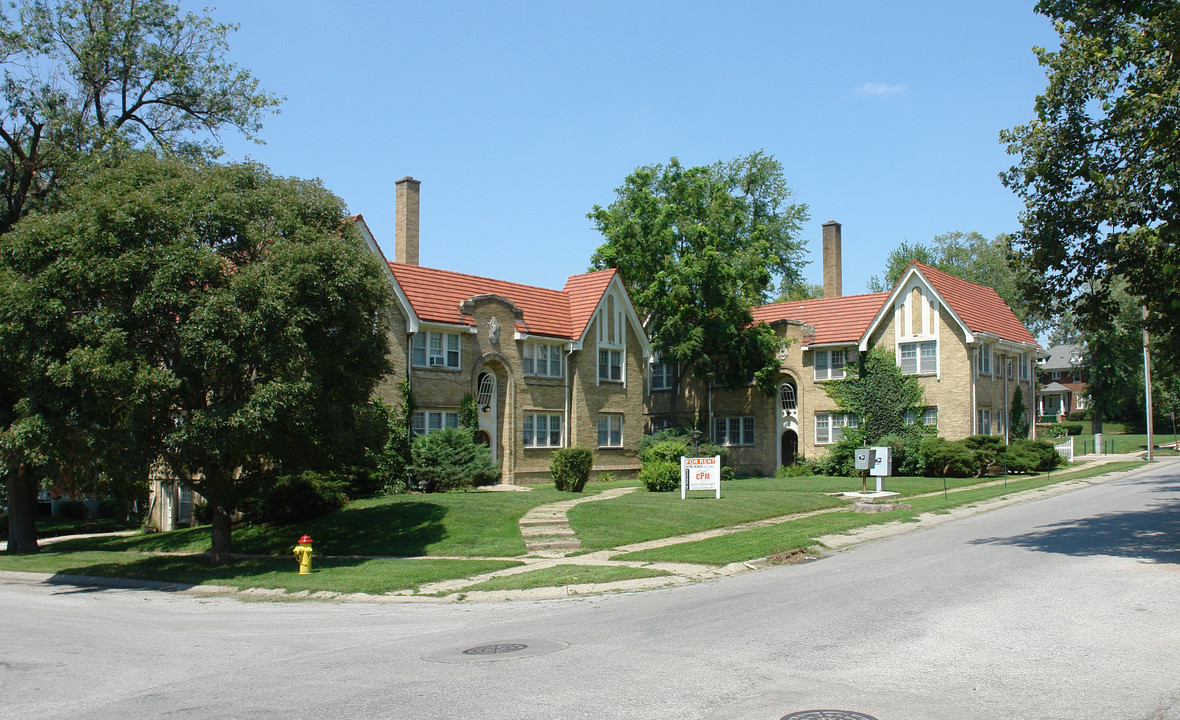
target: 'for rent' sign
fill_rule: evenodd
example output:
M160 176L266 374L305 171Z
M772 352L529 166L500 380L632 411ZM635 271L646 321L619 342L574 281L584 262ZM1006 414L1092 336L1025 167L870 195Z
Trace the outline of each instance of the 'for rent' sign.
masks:
M681 495L684 500L687 490L714 490L718 499L720 498L721 476L721 466L720 455L711 457L681 457Z

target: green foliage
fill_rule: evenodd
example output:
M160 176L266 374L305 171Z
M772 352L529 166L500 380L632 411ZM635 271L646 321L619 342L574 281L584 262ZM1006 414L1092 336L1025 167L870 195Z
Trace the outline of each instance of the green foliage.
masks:
M470 392L466 392L461 400L459 416L459 426L471 432L473 438L475 438L479 429L479 416L474 397Z
M987 474L991 468L1005 452L1003 437L995 435L973 435L961 441L972 454L977 471L976 476L981 477Z
M669 441L687 442L689 447L693 446L689 428L679 427L673 427L660 430L650 434L645 434L641 438L638 450L641 454L645 448L658 443Z
M753 324L750 309L769 300L775 277L781 278L783 289L799 284L803 249L798 233L807 218L807 206L793 203L778 161L758 151L727 163L685 168L673 157L668 164L638 167L616 191L616 199L606 209L596 205L588 215L606 239L592 257L592 268L617 268L646 328L654 350L665 362L679 362L694 375L729 390L755 379L762 390L772 393L774 376L778 371L778 340L767 324Z
M1103 332L1114 316L1110 290L1120 277L1127 280L1129 293L1148 307L1151 333L1163 339L1157 361L1175 370L1180 341L1175 334L1180 322L1180 199L1175 190L1180 180L1180 146L1174 141L1180 129L1180 63L1175 52L1180 43L1180 6L1170 0L1147 0L1131 3L1108 0L1041 0L1036 11L1053 20L1061 41L1056 49L1034 49L1049 81L1036 100L1034 120L1000 134L1016 162L1001 178L1025 203L1021 230L1016 240L1019 262L1033 270L1022 286L1029 300L1055 314L1071 309L1092 347L1091 332ZM1096 424L1101 422L1101 408L1095 408Z
M661 459L653 459L642 464L639 475L639 479L646 489L653 492L666 492L678 489L681 483L681 467L679 461L673 462Z
M1029 473L1049 470L1057 467L1062 463L1062 459L1051 443L1038 440L1016 439L1009 445L1006 456L1006 463L1009 473Z
M410 425L415 404L408 376L399 381L398 387L403 400L394 408L390 408L378 399L373 399L370 404L379 424L383 429L383 441L379 448L370 451L370 462L374 468L373 474L382 492L389 494L409 491L409 468L412 462L410 438Z
M557 489L562 491L581 492L588 480L593 463L593 453L590 449L579 447L571 447L554 451L550 463L550 470Z
M1029 410L1024 403L1023 392L1019 384L1017 384L1012 397L1009 412L1009 424L1012 438L1027 438L1029 433L1029 421L1026 419L1025 412Z
M859 417L859 428L846 428L843 432L845 439L855 440L863 445L875 445L880 438L889 435L896 435L904 437L921 436L930 433L933 429L918 422L906 425L907 414L912 413L913 417L920 418L925 405L923 391L916 376L902 374L892 354L874 346L862 359L859 373L851 372L847 378L824 382L824 390L837 404L840 409Z
M910 433L903 435L888 435L879 439L874 445L891 447L893 474L908 476L924 476L927 471L927 460L921 451L921 443L929 434Z
M806 477L816 474L813 468L807 463L798 462L791 465L783 465L776 469L775 478L783 478Z
M595 479L599 482L608 483L612 483L615 479L613 474L609 471L600 471Z
M690 435L666 435L666 439L647 443L641 441L639 455L641 463L651 460L663 460L679 464L681 457L694 457L694 444ZM708 442L698 442L697 447L699 457L709 457L720 456L722 465L726 464L729 453L729 448ZM645 436L645 440L649 437L657 436Z
M413 465L409 471L419 490L426 492L442 492L469 488L475 485L488 483L499 477L499 469L492 460L489 449L475 441L466 430L445 427L414 439L412 445Z
M259 496L244 502L243 513L248 520L278 525L286 525L305 522L324 516L343 508L348 499L344 492L349 483L349 476L341 474L306 471L300 474L279 476L269 483Z
M940 437L927 437L920 442L920 451L925 460L926 474L937 477L969 477L974 475L979 467L976 456L966 445L963 441L949 441Z
M68 500L66 501L58 502L56 509L59 516L66 520L79 521L85 519L85 507L82 500Z

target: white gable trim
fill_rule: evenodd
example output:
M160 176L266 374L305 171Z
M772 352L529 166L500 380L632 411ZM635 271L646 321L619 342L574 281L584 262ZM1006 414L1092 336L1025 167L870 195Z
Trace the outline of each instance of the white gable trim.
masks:
M406 318L407 324L405 332L410 335L419 331L420 321L393 273L387 260L380 249L373 236L362 219L359 223L354 221L353 225L357 228L367 247L379 260L382 268L393 289L395 300Z
M869 325L859 344L860 351L867 352L869 348L869 340L884 320L894 313L899 299L903 294L917 285L921 285L925 290L924 294L929 293L929 297L937 302L939 306L939 315L944 313L953 319L962 330L967 343L974 343L976 339L964 322L957 314L951 306L920 271L916 265L911 264L906 271Z
M607 297L614 291L617 297L622 301L623 309L628 325L635 328L639 338L642 356L645 361L651 357L652 353L651 347L645 331L626 290L616 273L604 290L581 335L573 342L572 349L577 350L582 350L589 329L596 323L600 313L605 311Z

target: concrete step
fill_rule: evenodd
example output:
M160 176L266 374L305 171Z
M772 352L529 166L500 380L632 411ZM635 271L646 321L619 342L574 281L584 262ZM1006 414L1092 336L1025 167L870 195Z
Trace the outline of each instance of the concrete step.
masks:
M581 543L576 541L537 542L526 542L526 549L530 552L545 550L565 550L569 551L581 549Z
M544 518L524 518L519 521L518 525L523 528L528 527L553 526L569 525L568 518L561 516L562 517Z
M575 537L575 532L571 529L567 527L558 527L546 526L548 527L528 528L522 528L521 533L525 538L532 539L545 537L562 538Z

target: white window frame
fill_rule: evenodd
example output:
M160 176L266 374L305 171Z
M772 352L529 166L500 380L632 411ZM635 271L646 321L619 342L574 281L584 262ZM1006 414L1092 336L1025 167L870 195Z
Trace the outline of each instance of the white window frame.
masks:
M796 413L798 409L798 398L797 389L793 382L785 382L780 384L780 409L784 412L791 414Z
M818 381L824 381L832 379L843 379L846 375L847 352L843 349L833 349L831 350L816 350L813 361L814 379Z
M461 354L462 342L460 333L423 330L413 335L411 346L411 365L417 368L459 370L461 366Z
M522 343L522 371L524 375L529 376L547 378L561 378L563 374L562 346L557 344L527 341ZM542 364L542 358L544 358L544 372L541 372Z
M815 413L814 421L815 425L815 445L822 445L834 444L840 440L844 427L859 427L859 419L851 413ZM824 430L821 436L821 425Z
M991 412L990 408L980 408L978 411L978 420L979 426L977 429L977 434L986 435L991 435Z
M609 414L604 413L598 416L597 425L597 434L598 448L623 448L623 415L615 413Z
M1028 355L1022 354L1018 356L1019 372L1019 381L1027 381L1029 378L1029 360Z
M524 414L522 426L522 446L526 448L546 449L559 448L563 447L562 438L563 415L559 413L541 412L530 412Z
M928 407L924 409L922 420L924 426L933 426L937 428L938 422L938 408L936 407Z
M987 344L981 344L977 354L977 375L991 375L992 371L991 362L991 346Z
M420 435L429 434L444 427L459 428L459 412L446 410L418 410L413 413L411 420L411 437L416 437Z
M899 343L898 362L902 374L913 375L932 375L938 373L938 344L936 340ZM907 368L907 361L912 362L912 367Z
M652 391L661 391L674 389L674 365L659 362L653 358L650 364L649 373L649 389Z
M752 447L755 443L755 424L753 416L734 416L730 417L716 417L713 424L714 444L732 447Z
M622 383L624 378L623 373L622 350L606 348L599 348L598 369L598 382L603 382ZM617 378L612 376L617 374Z

